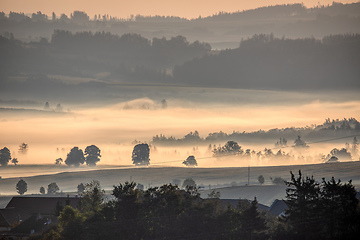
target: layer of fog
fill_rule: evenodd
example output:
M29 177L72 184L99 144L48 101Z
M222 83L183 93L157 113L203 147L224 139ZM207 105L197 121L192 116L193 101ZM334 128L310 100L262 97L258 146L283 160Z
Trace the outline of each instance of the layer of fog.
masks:
M131 154L136 141L150 143L153 136L160 134L180 138L189 132L197 130L203 138L209 133L220 131L230 133L234 131L256 131L260 129L266 130L274 128L297 127L303 127L313 124L322 124L325 118L338 119L353 117L360 120L360 98L350 93L343 97L341 94L327 95L316 93L277 92L265 91L217 90L211 90L213 94L204 92L202 96L199 89L194 89L192 93L188 93L183 96L187 101L176 98L168 98L165 106L161 101L144 98L115 103L104 103L100 106L92 107L84 105L65 105L64 109L71 108L70 112L61 113L39 111L43 114L26 113L15 114L11 111L1 113L0 124L3 136L0 140L0 148L6 146L11 150L12 156L18 158L20 164L54 164L57 158L66 159L67 154L73 146L77 146L84 150L88 145L95 144L100 148L102 157L99 165L132 165ZM307 158L298 158L298 154L291 147L283 150L296 156L295 160L287 161L269 160L220 159L212 158L212 153L208 146L176 146L170 147L152 146L150 156L151 166L183 166L182 162L190 155L194 155L198 160L199 167L263 166L319 163L323 162L320 155L329 153L334 147L343 148L346 142L351 142L352 139L344 139L340 141L310 146L306 153L301 153ZM273 147L277 139L256 142L239 142L243 149L250 149L258 151ZM30 147L25 155L18 152L19 145L24 141ZM214 97L213 101L194 101L186 96L196 96L203 99ZM248 101L238 100L248 96ZM232 103L223 99L235 99ZM289 145L296 139L288 139ZM215 102L216 98L224 101ZM65 168L60 171L70 171ZM56 107L51 103L51 107Z

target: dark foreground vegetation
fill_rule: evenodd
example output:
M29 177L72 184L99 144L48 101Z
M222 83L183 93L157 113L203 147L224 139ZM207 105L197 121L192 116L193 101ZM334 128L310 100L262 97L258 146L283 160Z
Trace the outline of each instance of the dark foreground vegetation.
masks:
M114 186L112 193L114 200L104 200L104 192L96 180L87 185L77 210L67 205L58 211L59 215L58 224L53 224L40 235L32 236L31 239L155 239L357 239L360 232L360 209L355 189L351 182L343 183L333 178L329 181L324 180L320 183L309 177L304 177L299 170L299 177L291 173L291 181L287 183L287 196L285 201L289 209L279 216L273 216L257 210L257 202L255 198L251 203L245 200L239 200L237 207L223 205L217 194L210 194L208 199L201 199L196 188L187 186L184 190L170 184L148 189L144 191L133 182L128 182Z

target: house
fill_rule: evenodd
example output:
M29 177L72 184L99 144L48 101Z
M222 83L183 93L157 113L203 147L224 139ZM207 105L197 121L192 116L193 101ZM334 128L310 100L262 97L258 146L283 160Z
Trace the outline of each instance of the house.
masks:
M11 228L27 219L31 216L31 214L27 212L20 209L9 207L10 208L0 209L0 232L9 231L11 230Z
M22 196L17 196L12 198L8 204L7 203L6 209L13 208L19 209L32 215L48 216L52 216L55 214L55 210L57 206L65 206L68 202L71 207L76 208L78 205L80 198L76 197L44 197Z
M12 198L5 208L0 210L0 239L27 239L32 234L41 231L53 222L57 221L56 210L66 205L70 205L71 207L76 208L80 200L78 197L55 197L21 196L17 196Z
M281 200L275 199L271 206L270 207L268 211L268 213L274 216L280 216L284 215L286 210L288 210L288 207L284 200Z

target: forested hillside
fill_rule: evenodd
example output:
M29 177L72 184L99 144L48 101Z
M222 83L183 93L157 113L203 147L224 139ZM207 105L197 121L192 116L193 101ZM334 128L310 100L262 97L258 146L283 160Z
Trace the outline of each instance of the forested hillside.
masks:
M83 77L121 83L141 83L152 84L157 83L190 86L253 89L358 89L360 85L360 34L331 35L319 40L312 38L293 39L277 38L272 35L259 34L242 41L239 48L226 50L210 54L211 48L209 44L196 41L191 43L181 36L149 40L137 34L127 34L120 36L103 32L80 32L74 33L57 29L53 34L51 43L43 39L38 42L25 43L11 38L0 37L0 48L2 53L0 57L2 83L5 87L14 83L3 81L12 76L30 76L35 77L39 75L62 75L76 77Z
M199 59L195 59L175 68L174 73L175 81L191 85L200 86L227 87L253 89L348 89L360 87L360 34L335 35L324 37L322 41L311 38L296 39L276 38L271 35L260 34L246 40L242 41L239 48L221 51L218 55L210 55Z

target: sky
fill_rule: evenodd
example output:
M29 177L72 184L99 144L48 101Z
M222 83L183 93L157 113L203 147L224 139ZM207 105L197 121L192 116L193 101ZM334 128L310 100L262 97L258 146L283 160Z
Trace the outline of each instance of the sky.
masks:
M221 11L230 12L240 11L260 7L280 4L301 3L308 7L312 7L319 4L324 5L332 4L333 0L295 0L293 1L285 0L224 0L220 1L216 0L184 0L180 1L170 0L134 0L130 1L118 0L104 0L100 1L88 0L0 0L0 10L8 14L10 11L28 13L32 13L40 11L50 16L54 12L58 15L64 13L68 15L75 10L87 12L92 19L95 14L108 14L114 17L127 18L131 15L149 15L178 16L188 18L196 18L200 16L205 17ZM338 0L335 2L347 3L358 2L355 0Z

